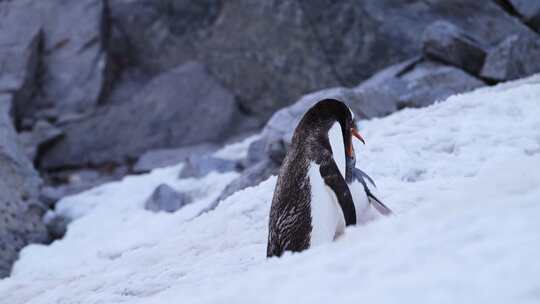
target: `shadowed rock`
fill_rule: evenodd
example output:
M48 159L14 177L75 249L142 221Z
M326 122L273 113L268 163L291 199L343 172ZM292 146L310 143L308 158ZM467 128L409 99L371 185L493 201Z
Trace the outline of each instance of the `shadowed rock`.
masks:
M423 52L429 57L457 67L477 76L483 65L486 53L476 40L451 23L444 21L436 21L425 29L423 36Z
M180 209L191 202L191 198L187 194L178 192L166 184L162 184L156 188L150 197L145 204L145 209L156 212L162 211L167 212L174 212Z
M81 121L64 126L65 135L58 143L43 155L41 166L48 169L69 166L82 166L86 164L121 163L129 159L135 159L150 149L172 148L184 145L192 145L207 142L219 142L229 134L231 125L234 125L237 112L233 96L211 77L202 65L197 63L188 63L155 78L130 102L108 107Z

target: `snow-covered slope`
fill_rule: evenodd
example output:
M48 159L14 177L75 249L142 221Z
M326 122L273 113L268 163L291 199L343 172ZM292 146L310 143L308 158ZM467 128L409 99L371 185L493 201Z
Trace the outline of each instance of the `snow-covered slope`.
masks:
M356 146L358 164L378 182L381 199L397 213L391 218L379 218L363 226L349 228L340 240L297 254L289 254L280 259L265 259L267 220L275 177L231 196L213 211L192 220L193 215L212 200L234 175L213 174L202 180L175 180L180 166L158 170L147 175L127 178L63 200L58 210L77 219L70 225L66 238L49 246L31 246L25 249L10 278L0 281L0 303L359 303L540 303L540 76L452 97L448 101L427 108L405 110L385 118L360 123L362 132L367 141L366 147ZM174 214L155 214L142 210L143 202L155 186L162 182L193 192L199 198L196 203Z

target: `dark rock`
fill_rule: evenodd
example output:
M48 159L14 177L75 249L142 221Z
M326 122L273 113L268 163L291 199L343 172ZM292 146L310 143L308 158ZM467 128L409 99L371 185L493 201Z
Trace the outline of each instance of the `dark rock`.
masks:
M402 1L398 0L357 2L353 1L306 0L236 1L160 1L132 0L134 1L111 1L111 10L114 32L115 57L128 62L124 65L139 67L148 73L160 73L186 61L196 60L205 63L215 77L237 97L242 109L257 116L261 124L276 110L291 103L304 94L332 86L353 86L387 65L397 63L420 53L422 46L421 32L430 24L438 20L447 20L477 39L482 47L489 47L497 44L509 35L527 30L526 26L510 16L492 1L474 1L466 0Z
M457 67L467 71L472 74L478 75L483 65L486 53L474 38L470 36L460 29L451 23L444 21L436 21L425 29L423 36L423 51L425 55L429 57Z
M155 78L130 102L108 107L81 121L64 126L66 135L53 147L43 155L41 166L48 169L69 166L80 166L87 164L122 163L129 159L135 159L150 149L170 148L207 142L218 142L228 135L229 127L234 125L237 113L233 96L211 77L202 65L195 63L188 63Z
M43 221L45 224L50 237L53 240L59 239L63 238L67 231L67 227L70 222L70 220L63 216L51 211L49 211L44 217Z
M218 145L212 144L201 144L198 145L173 149L168 149L150 150L142 155L132 169L136 173L145 173L157 168L172 166L184 161L190 156L195 155L208 154L213 151L217 150Z
M106 5L107 1L99 0L66 1L58 0L19 0L7 2L1 4L6 13L3 17L5 26L0 27L23 29L28 28L37 29L42 28L45 37L43 47L41 85L40 95L20 109L24 116L33 116L36 111L49 107L56 107L60 112L86 111L93 110L102 96L106 92L109 80L109 63L105 46L105 41L107 37L106 14L107 10ZM4 33L13 31L1 31Z
M162 184L156 188L150 198L146 201L145 205L145 209L156 212L161 211L170 212L174 212L180 209L191 202L191 198L187 194L178 192L166 184Z
M211 73L235 95L245 110L267 118L269 114L305 92L325 86L338 84L329 65L325 64L325 57L303 14L299 4L295 1L214 1L210 0L194 1L154 1L137 0L133 1L115 1L110 4L113 24L120 34L115 37L115 44L125 45L124 49L119 50L118 58L127 53L132 62L149 73L158 73L177 65L193 60L202 61L211 69Z
M516 11L522 18L524 22L525 22L536 31L540 31L540 1L522 0L508 0Z
M39 150L41 150L52 143L63 135L62 131L46 121L40 120L34 126L33 130L30 132L23 132L19 134L19 138L21 143L24 148L29 159L33 161L35 160Z
M187 159L183 168L180 173L179 177L182 178L199 178L203 177L212 172L217 172L222 173L227 172L234 171L239 169L239 165L237 161L235 161L217 158L210 155L190 155Z
M41 220L41 216L44 208L37 199L39 186L41 182L31 163L26 157L23 149L19 146L17 135L14 129L10 115L12 95L0 95L0 228L0 277L8 276L12 263L17 259L19 250L27 244L44 242L48 240L47 232Z
M501 44L490 50L486 59L481 75L486 78L496 81L500 81L511 80L531 75L540 72L540 37L533 33L525 33L527 34L513 35L504 40Z

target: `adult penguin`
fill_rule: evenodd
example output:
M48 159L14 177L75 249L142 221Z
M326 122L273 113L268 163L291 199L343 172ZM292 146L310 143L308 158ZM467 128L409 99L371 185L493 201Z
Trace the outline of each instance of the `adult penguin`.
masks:
M343 233L346 226L356 224L356 213L352 197L345 179L347 167L347 157L353 157L354 153L352 142L352 135L365 142L356 129L353 112L343 102L333 99L325 99L318 102L305 113L294 132L291 145L280 169L270 211L267 257L280 256L286 251L298 252L322 243L330 242Z

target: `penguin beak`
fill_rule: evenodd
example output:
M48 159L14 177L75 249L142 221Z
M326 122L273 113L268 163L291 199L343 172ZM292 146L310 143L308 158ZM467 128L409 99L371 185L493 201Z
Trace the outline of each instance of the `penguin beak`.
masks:
M351 133L365 145L365 142L363 138L360 134L355 128L351 128Z

